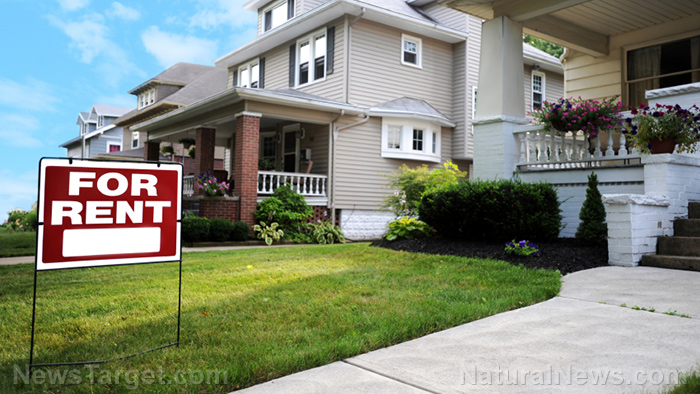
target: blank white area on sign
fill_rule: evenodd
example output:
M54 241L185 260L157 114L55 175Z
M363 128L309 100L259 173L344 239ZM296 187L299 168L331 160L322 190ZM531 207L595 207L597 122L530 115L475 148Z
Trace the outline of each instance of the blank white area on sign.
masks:
M108 255L121 254L144 253L152 253L160 251L161 236L161 229L158 227L136 227L138 228L96 229L79 229L65 230L63 234L63 256L68 257Z

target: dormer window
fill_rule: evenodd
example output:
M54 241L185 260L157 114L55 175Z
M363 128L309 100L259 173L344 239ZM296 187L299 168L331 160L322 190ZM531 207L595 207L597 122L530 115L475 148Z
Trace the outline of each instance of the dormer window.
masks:
M138 102L137 100L138 108L140 109L155 103L155 88L151 88L143 92L138 95Z
M283 24L288 20L294 17L295 9L295 0L285 0L276 2L275 2L269 7L263 11L263 19L264 27L263 31L266 32Z

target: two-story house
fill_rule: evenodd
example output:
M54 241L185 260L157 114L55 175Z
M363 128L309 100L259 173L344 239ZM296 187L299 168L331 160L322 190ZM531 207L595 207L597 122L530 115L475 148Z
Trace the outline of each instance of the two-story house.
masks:
M213 146L225 146L232 157L226 168L235 190L227 208L217 211L203 198L199 212L205 216L224 214L228 219L252 222L255 205L281 184L289 183L314 206L319 217L325 209L333 220L338 219L348 239L379 238L393 215L381 209L384 197L394 191L386 189L386 176L404 163L413 166L427 164L434 168L449 160L468 170L473 158L471 121L477 96L481 20L427 1L289 0L252 0L244 8L258 12L258 38L215 61L218 68L227 72L225 87L217 94L133 126L133 130L148 132L146 153L156 152L159 144L176 142L185 135L194 135L198 147L194 174L212 169ZM526 92L535 107L546 99L558 99L564 91L559 60L531 47L525 53ZM230 218L225 212L241 212Z
M94 104L89 112L80 112L76 123L79 129L79 136L58 146L67 149L67 157L76 158L88 158L107 153L121 151L122 149L122 137L123 131L121 127L114 124L114 122L117 118L130 111L130 108L119 107L99 104Z

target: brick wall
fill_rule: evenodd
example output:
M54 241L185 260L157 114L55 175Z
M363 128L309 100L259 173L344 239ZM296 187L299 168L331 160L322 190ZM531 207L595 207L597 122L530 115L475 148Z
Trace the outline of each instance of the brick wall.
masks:
M206 198L199 201L199 216L209 218L222 218L233 222L238 221L238 200L226 199L212 198L210 199Z
M160 143L158 142L149 141L144 143L144 160L151 161L158 161L160 158Z
M241 220L247 223L252 227L255 223L253 214L256 209L257 203L257 192L259 136L260 117L249 115L240 115L236 120L236 127L234 161L234 194L240 198L241 210Z

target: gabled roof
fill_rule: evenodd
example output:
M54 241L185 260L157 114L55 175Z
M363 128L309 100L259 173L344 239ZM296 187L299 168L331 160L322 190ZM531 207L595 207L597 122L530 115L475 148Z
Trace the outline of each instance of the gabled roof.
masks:
M550 71L562 74L564 73L561 61L557 58L527 43L523 43L523 55L524 63L531 65L539 65L544 70Z
M370 116L392 117L409 118L439 123L443 126L450 127L455 127L455 124L451 120L429 104L423 100L407 97L403 97L379 105L371 108L370 111Z
M143 161L144 155L144 149L142 146L141 148L112 152L105 153L94 156L93 158L102 159L115 159L133 161ZM162 154L159 154L159 161L169 162L171 158Z
M100 104L94 104L91 110L99 115L103 116L116 117L120 116L130 111L131 108L122 107Z
M137 95L142 91L161 84L180 86L184 86L200 76L215 67L210 66L181 62L172 66L156 76L133 89L127 93Z
M82 137L78 136L70 140L59 145L59 147L63 148L67 148L72 145L77 143L80 142L81 138Z
M93 120L89 119L90 113L86 112L79 112L79 116L76 122L76 124L79 124L82 119L83 124L84 123L96 123L96 120Z

